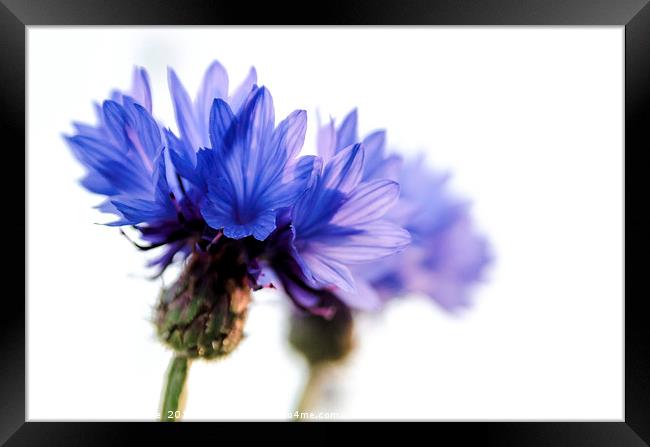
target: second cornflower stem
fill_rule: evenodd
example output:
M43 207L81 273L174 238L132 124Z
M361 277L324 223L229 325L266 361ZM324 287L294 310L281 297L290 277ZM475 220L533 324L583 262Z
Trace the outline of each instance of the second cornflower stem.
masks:
M309 420L309 415L318 403L322 390L323 383L326 372L326 365L320 363L310 365L309 368L307 380L294 413L294 420L301 421Z

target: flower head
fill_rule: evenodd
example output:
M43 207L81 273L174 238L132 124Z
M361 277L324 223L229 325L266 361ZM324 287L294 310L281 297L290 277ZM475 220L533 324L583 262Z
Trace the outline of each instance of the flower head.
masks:
M384 133L379 131L360 143L356 142L356 113L350 115L336 133L328 135L332 145L320 150L322 156L299 156L307 126L306 113L297 109L276 125L272 94L264 87L257 87L254 69L240 89L228 95L228 76L217 61L207 71L196 99L192 101L173 70L169 70L169 83L179 131L178 136L154 119L148 77L143 69L135 69L133 87L129 93L116 92L98 108L99 122L96 126L76 124L76 134L66 138L76 156L89 170L82 183L91 191L107 197L100 210L118 215L114 226L134 226L148 245L135 244L141 249L163 248L163 254L151 262L163 271L179 254L191 260L187 266L208 264L203 272L221 271L208 265L218 259L235 259L246 268L246 275L237 274L236 283L254 290L266 284L260 275L266 265L272 270L276 285L285 288L299 307L314 313L326 314L340 303L355 308L373 308L379 301L363 281L355 281L352 271L359 266L399 252L410 242L410 235L400 225L383 218L399 197L399 185L386 175L399 160L395 157L384 157ZM182 277L204 285L205 279L186 274ZM192 302L178 294L182 306ZM341 148L339 141L351 144ZM227 250L237 251L225 257Z
M179 173L189 180L194 179L197 162L197 153L200 149L210 147L209 125L211 112L214 100L218 98L227 102L234 113L238 113L242 105L257 82L257 74L255 69L251 68L246 78L241 85L229 94L229 80L226 70L218 61L214 61L205 72L201 85L193 102L187 91L172 68L168 69L168 81L180 137L176 137L171 131L167 130L166 134L171 150L171 156L175 166Z
M180 195L169 181L168 174L169 163L160 128L151 114L151 94L149 88L148 77L143 69L137 68L134 73L133 97L119 92L112 92L113 99L104 101L101 106L97 106L98 125L75 124L76 134L64 137L73 153L88 171L81 183L90 191L108 197L98 208L102 211L116 215L117 219L107 225L115 226L134 225L142 231L143 238L156 246L168 244L166 253L152 263L164 268L176 252L184 249L180 242L191 230L186 224L193 221L192 216L196 214L185 198L177 199Z
M201 206L201 211L206 221L212 228L222 229L225 236L235 239L251 236L263 241L275 228L276 217L280 209L292 205L305 189L314 165L315 157L296 157L303 144L306 127L306 112L299 110L294 112L276 126L272 97L265 87L253 89L237 116L224 100L215 99L211 113L210 128L211 150L200 152L197 168L207 188L206 196Z

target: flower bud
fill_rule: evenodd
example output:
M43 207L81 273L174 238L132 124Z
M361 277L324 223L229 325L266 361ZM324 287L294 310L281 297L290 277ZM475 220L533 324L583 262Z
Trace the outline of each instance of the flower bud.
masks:
M350 309L342 303L335 307L335 312L329 317L304 313L292 315L290 322L289 341L292 346L303 355L312 366L328 362L335 362L344 359L351 351L354 345L353 328L353 319Z
M237 347L243 336L243 330L251 297L251 291L248 280L245 250L239 242L231 240L219 245L218 250L210 252L195 252L190 256L182 273L176 282L162 291L156 311L155 322L159 338L173 350L190 358L198 358L211 359L223 356L231 352Z

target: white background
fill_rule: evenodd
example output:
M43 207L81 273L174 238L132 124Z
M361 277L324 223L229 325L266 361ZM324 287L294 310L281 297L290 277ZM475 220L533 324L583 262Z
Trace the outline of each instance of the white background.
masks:
M91 100L102 100L112 88L128 88L133 64L148 67L152 81L155 114L175 129L166 83L166 65L174 66L193 96L208 62L217 57L229 71L234 86L254 64L261 80L273 93L278 119L297 107L339 117L358 105L362 135L378 127L388 127L388 145L405 153L427 151L431 165L454 172L453 189L472 200L477 226L489 237L497 260L487 272L488 282L474 290L474 307L452 317L421 296L393 303L382 315L359 320L359 346L350 364L338 374L339 418L484 419L623 419L623 189L623 28L295 28L30 28L28 32L28 419L155 419L169 353L156 340L149 319L161 283L146 280L145 258L113 229L94 224L108 220L91 207L101 201L76 184L84 172L61 140L73 120L94 122ZM247 327L248 337L228 360L212 363L195 362L190 372L186 419L287 419L303 382L304 364L286 345L286 299L267 291L256 296ZM314 152L315 116L312 112L305 151Z

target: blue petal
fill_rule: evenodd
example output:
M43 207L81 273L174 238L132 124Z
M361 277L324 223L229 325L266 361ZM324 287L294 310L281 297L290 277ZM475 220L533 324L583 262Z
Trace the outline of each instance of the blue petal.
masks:
M220 98L227 98L228 92L228 76L226 70L218 61L214 61L207 70L204 76L203 81L196 98L197 120L200 126L206 128L210 115L211 108L215 99Z
M219 229L223 228L226 235L235 238L252 236L263 241L275 228L275 216L280 208L291 205L310 183L316 158L311 157L294 162L292 157L300 148L304 137L306 117L304 111L295 111L273 131L274 115L272 98L264 87L252 92L237 119L223 100L214 100L211 116L211 138L218 147L201 156L197 163L197 168L207 187L207 195L201 206L201 213L212 228Z
M202 193L207 192L208 188L207 184L209 180L214 178L219 175L219 171L217 167L217 161L215 157L216 150L211 149L201 149L196 154L197 158L196 175L194 184L198 187Z
M179 175L196 184L198 180L196 172L196 160L197 156L194 150L188 147L184 141L178 138L169 130L165 129L165 137L172 162Z
M403 163L403 159L400 155L394 154L386 158L378 165L373 169L364 169L364 180L375 179L382 179L380 178L389 179L395 181L399 180L400 173Z
M255 182L251 190L252 196L264 196L270 207L275 208L288 205L294 202L297 196L293 191L300 193L306 188L306 182L309 178L313 169L313 162L309 163L310 159L302 160L299 172L295 170L295 165L286 165L300 149L304 140L306 125L306 113L302 111L295 111L279 124L273 133L270 142L265 142L261 149L251 155L249 162L252 166L248 171L249 175L254 175ZM294 180L298 180L297 184Z
M333 119L332 121L331 117L329 123L323 126L319 126L317 141L317 147L318 155L323 158L323 160L327 162L335 155L337 147L337 141L336 132Z
M130 114L133 120L132 128L135 133L126 132L132 146L138 153L142 160L144 165L152 168L154 159L159 155L162 149L162 142L160 129L157 123L144 107L126 98L127 110Z
M232 200L211 200L212 197L227 190L218 186L218 182L211 182L209 187L212 194L206 197L201 206L201 212L206 221L212 228L219 229L223 229L224 235L234 239L240 239L251 235L259 240L265 240L271 232L275 229L276 213L272 210L264 210L249 218L237 219L238 211L232 205Z
M358 232L341 236L326 236L311 242L312 250L317 251L322 257L335 259L346 264L354 264L370 262L399 252L408 246L411 241L409 232L395 224L387 221L376 221L357 228Z
M110 213L115 214L121 217L122 217L120 212L115 207L111 202L110 199L107 199L95 207L95 208L104 213Z
M350 192L358 185L361 180L363 172L364 154L363 148L361 144L355 144L340 151L325 167L322 178L323 188L337 190L345 194Z
M380 218L395 204L399 196L399 185L395 182L388 180L375 180L360 185L353 191L331 220L332 224L351 227L353 226L362 225Z
M319 236L337 210L345 200L345 195L335 190L322 188L322 182L318 181L303 194L302 194L292 209L292 218L296 233L296 237L302 241L308 240Z
M112 225L136 225L145 222L172 220L176 218L176 210L170 198L169 193L170 192L166 177L165 161L164 152L162 152L155 161L155 169L153 175L154 192L153 196L142 196L120 195L111 199L111 203L119 212L122 216L121 220L112 223Z
M90 137L97 139L101 139L106 137L106 135L103 128L76 122L73 122L73 126L77 134Z
M211 147L215 150L221 149L222 145L229 146L232 144L232 139L234 136L234 130L232 126L235 121L235 117L228 104L224 101L220 99L215 99L213 102L211 111L209 117L209 132ZM230 136L226 142L226 137L227 133Z
M110 136L117 147L127 151L130 146L126 130L129 124L129 118L126 112L122 106L116 102L111 100L105 100L102 107L103 115L103 119Z
M150 113L152 112L152 100L149 77L147 71L141 67L135 67L133 74L132 87L130 95Z
M110 223L113 225L136 225L148 221L155 221L161 219L161 209L159 204L150 200L124 197L120 198L111 199L112 203L123 216L123 219L117 222Z
M277 150L284 153L286 159L294 158L303 146L307 125L307 113L303 110L297 110L293 112L277 126L273 133L270 146L273 150Z
M197 150L200 147L205 147L207 144L196 125L196 118L194 114L193 105L187 92L173 70L169 68L168 73L168 79L170 91L172 97L175 114L180 133L182 138L187 140L193 149Z
M271 183L264 189L264 193L267 197L266 201L271 209L276 209L294 204L299 197L309 188L314 176L314 172L320 169L320 158L313 156L303 156L296 162L291 164L284 169L284 180Z
M370 134L363 141L365 154L364 171L364 179L368 179L373 178L372 175L384 161L385 143L385 131L381 130Z
M357 109L355 108L346 116L338 130L337 135L337 149L345 148L346 147L359 142L357 131Z
M299 255L302 259L303 265L307 267L306 275L311 286L319 288L334 286L346 291L351 292L355 291L355 281L348 267L338 260L324 255L316 250L306 250Z
M243 83L237 88L229 98L228 101L232 110L233 110L235 114L238 114L244 102L249 95L253 89L257 82L257 74L255 68L251 67L247 76Z
M155 168L153 174L153 183L155 186L155 201L159 204L161 213L165 213L165 216L160 217L174 217L176 214L176 210L170 198L170 187L167 180L167 175L165 153L167 151L161 151L155 161Z
M109 182L102 176L95 172L90 172L81 180L81 184L87 189L92 192L99 194L108 195L113 195L118 193L118 190Z
M348 306L355 309L365 311L375 311L381 308L383 301L377 292L370 283L355 276L355 291L352 292L343 290L336 290L336 296Z
M252 155L256 152L264 149L264 145L270 137L273 130L274 122L274 113L272 97L266 88L262 87L250 95L241 113L240 120L238 136L248 154ZM249 165L249 172L255 172L257 167L255 164Z
M65 138L73 152L81 162L101 176L116 189L126 192L146 192L152 190L150 177L142 168L131 159L127 157L115 147L89 137L81 136L74 136Z

